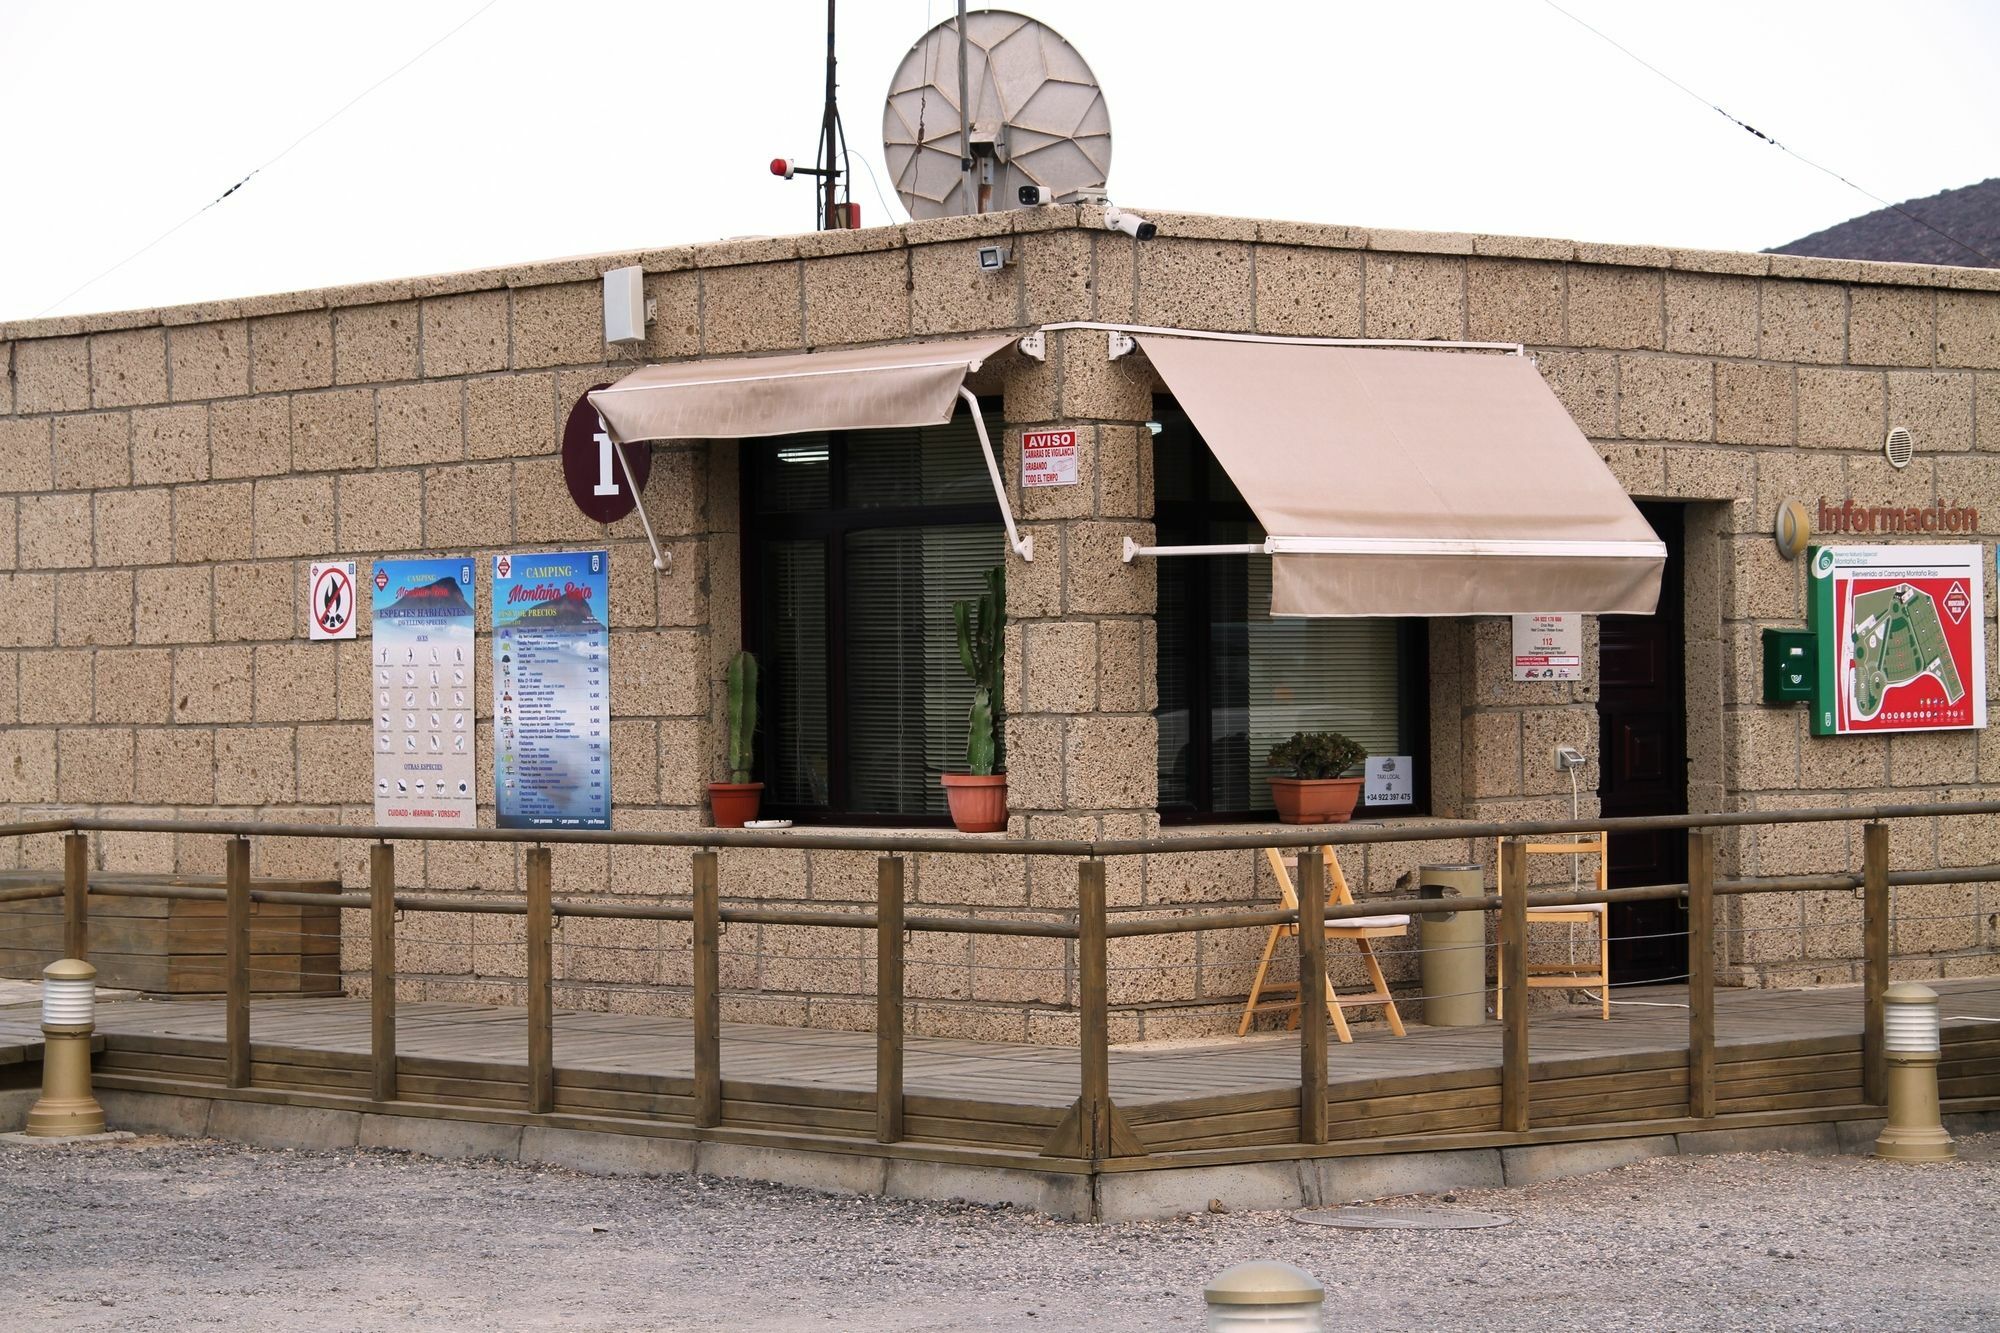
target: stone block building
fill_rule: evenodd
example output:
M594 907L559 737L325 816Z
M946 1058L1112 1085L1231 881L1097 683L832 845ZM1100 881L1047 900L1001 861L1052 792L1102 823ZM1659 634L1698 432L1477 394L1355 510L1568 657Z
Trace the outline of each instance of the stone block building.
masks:
M916 856L910 888L918 909L1056 917L1075 908L1075 867L1007 851L1018 836L1103 838L1261 827L1266 733L1331 720L1415 761L1415 801L1368 817L1436 822L1565 816L1573 802L1555 747L1578 749L1577 807L1600 809L1607 635L1668 662L1669 773L1657 808L1716 811L2000 797L2000 748L1991 731L1816 738L1801 711L1760 702L1760 631L1802 623L1806 576L1770 536L1779 502L1976 508L1986 555L2000 518L2000 272L1151 213L1156 239L1107 232L1094 208L1050 207L857 231L733 241L164 309L0 325L0 800L10 818L60 811L371 824L368 622L355 643L306 642L307 563L433 553L482 557L508 550L609 546L614 827L685 831L706 825L705 783L724 776L723 668L747 642L770 674L760 767L772 808L806 822L881 831L940 826L935 774L962 746L955 663L940 656L948 596L991 563L1007 567L1004 710L1011 824L970 856ZM1277 623L1259 604L1271 577L1257 562L1126 560L1124 548L1255 527L1146 355L1110 356L1103 326L1325 339L1516 343L1671 550L1657 626L1587 622L1581 681L1515 682L1507 617ZM637 515L601 526L572 504L556 453L565 417L585 394L644 365L1041 331L1041 359L1007 348L972 373L1031 562L1012 557L964 418L934 430L653 443L644 505L668 567L658 574ZM1074 961L1061 941L934 936L913 940L908 979L913 1029L1060 1042L1073 1032ZM865 1029L873 1020L871 946L864 933L734 927L724 940L725 1017ZM1262 932L1211 932L1113 943L1113 1031L1124 1040L1234 1030ZM1834 894L1729 899L1721 978L1740 985L1803 985L1856 977L1861 904ZM556 950L561 1005L684 1012L690 978L684 926L568 920ZM510 1000L523 986L517 919L411 914L399 957L411 995ZM1270 878L1252 852L1193 852L1111 862L1112 909L1155 912L1270 903ZM1992 887L1899 890L1898 970L1922 977L1990 969L2000 918ZM725 854L724 895L861 909L873 896L873 854L778 849ZM564 845L555 854L557 892L686 896L686 851ZM1725 836L1725 869L1777 875L1858 866L1859 831L1831 822ZM515 849L438 843L404 850L405 882L468 895L520 891ZM2000 863L2000 821L1898 822L1897 866ZM1421 861L1493 861L1492 843L1458 838L1342 853L1356 892L1384 894ZM107 869L216 871L219 839L121 834L93 842ZM365 878L366 844L263 839L258 872ZM600 275L635 264L656 312L643 344L605 344ZM1077 485L1022 488L1023 433L1075 430ZM1883 435L1898 424L1915 437L1909 467L1884 462ZM346 940L354 985L365 985L366 922ZM975 252L997 242L1012 262L983 272ZM489 704L480 703L480 756L492 752ZM1411 957L1389 953L1392 979L1411 981ZM922 576L890 596L893 569Z

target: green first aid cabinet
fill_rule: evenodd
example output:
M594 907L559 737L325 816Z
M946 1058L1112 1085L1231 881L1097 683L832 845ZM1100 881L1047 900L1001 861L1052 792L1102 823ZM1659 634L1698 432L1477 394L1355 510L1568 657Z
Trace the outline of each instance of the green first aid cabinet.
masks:
M1814 692L1815 636L1812 630L1766 628L1762 632L1763 662L1763 697L1765 703L1778 705L1812 701Z

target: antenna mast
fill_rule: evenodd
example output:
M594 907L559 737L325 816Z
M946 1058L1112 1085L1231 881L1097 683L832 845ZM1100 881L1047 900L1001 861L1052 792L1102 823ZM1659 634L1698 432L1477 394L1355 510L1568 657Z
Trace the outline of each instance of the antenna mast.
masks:
M828 0L825 100L817 162L820 200L818 229L842 229L858 226L858 219L851 203L850 166L844 133L836 101L835 0Z

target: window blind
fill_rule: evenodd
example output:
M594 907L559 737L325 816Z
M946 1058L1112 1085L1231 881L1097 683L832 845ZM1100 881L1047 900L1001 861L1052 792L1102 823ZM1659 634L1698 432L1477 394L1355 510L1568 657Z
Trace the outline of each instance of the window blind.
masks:
M769 798L779 804L822 805L829 800L826 551L824 543L815 539L765 542L766 600L761 692L767 715L759 729Z
M986 572L1007 555L1003 529L993 518L991 486L969 416L943 426L782 437L745 443L745 532L757 542L746 584L764 676L758 758L769 804L785 812L928 817L946 813L940 774L965 770L966 727L973 687L959 663L951 602L981 594Z
M1269 750L1296 732L1337 731L1352 737L1374 754L1407 754L1405 640L1401 623L1393 619L1274 618L1270 614L1272 565L1269 557L1235 555L1160 561L1158 573L1159 788L1161 808L1220 814L1252 814L1271 810ZM1264 534L1183 415L1163 411L1155 458L1155 495L1163 542L1229 544L1260 542Z
M965 770L966 725L974 687L960 664L951 602L981 594L986 571L1005 554L1004 534L997 525L879 529L850 533L845 546L848 770L851 806L874 813L937 814L946 810L940 774Z

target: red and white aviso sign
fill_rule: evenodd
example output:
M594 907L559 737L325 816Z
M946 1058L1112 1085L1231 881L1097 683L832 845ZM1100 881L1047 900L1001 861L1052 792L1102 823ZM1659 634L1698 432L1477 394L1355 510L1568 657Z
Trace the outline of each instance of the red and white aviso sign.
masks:
M310 564L308 603L308 640L351 640L356 638L357 610L355 561Z
M1022 443L1023 488L1078 484L1078 438L1075 429L1062 430L1024 433Z

